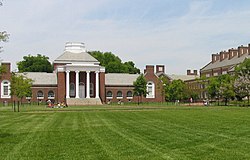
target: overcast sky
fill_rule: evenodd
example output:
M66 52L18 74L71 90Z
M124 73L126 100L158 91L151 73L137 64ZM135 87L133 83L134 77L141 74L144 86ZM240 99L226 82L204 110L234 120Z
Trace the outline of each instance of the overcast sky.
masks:
M10 35L9 43L2 43L4 51L0 55L3 60L12 62L13 69L16 68L16 62L22 60L22 57L29 54L34 55L39 53L50 57L50 61L52 61L63 53L65 43L69 41L75 42L85 42L87 50L99 50L104 52L109 51L117 55L124 61L133 61L142 71L146 64L165 64L167 74L185 74L187 69L199 69L205 65L210 61L212 53L216 53L234 47L250 44L250 1L246 0L90 0L77 0L71 1L67 0L3 0L3 5L0 9L0 31L7 31Z

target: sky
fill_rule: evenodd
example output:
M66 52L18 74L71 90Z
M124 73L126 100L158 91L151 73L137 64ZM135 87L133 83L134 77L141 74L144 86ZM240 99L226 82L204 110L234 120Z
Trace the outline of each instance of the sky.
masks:
M246 0L136 0L76 0L72 1L60 0L44 0L40 1L34 0L2 0L3 4L0 8L0 31L7 31L10 35L9 41L5 43L0 42L0 46L3 46L3 50L0 54L1 60L12 62L12 70L16 70L16 62L21 61L23 57L29 54L34 55L40 54L48 56L52 62L63 53L64 47L66 42L81 42L85 43L87 50L92 51L96 50L104 52L111 52L117 55L124 61L133 61L142 72L146 65L152 65L161 64L165 65L167 74L186 74L187 69L198 70L211 61L211 54L250 43L250 1Z

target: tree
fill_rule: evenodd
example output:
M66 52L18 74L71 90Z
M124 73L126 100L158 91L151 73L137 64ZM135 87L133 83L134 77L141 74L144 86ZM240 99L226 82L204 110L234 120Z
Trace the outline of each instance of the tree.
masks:
M235 98L235 94L233 85L234 81L234 77L233 77L228 74L224 74L226 75L222 75L218 77L220 82L220 94L225 101L225 104L227 107L229 99L233 98L234 96Z
M186 98L186 92L185 94L186 84L181 80L173 80L171 83L166 86L166 95L168 100L172 101L179 100L184 100L182 99Z
M17 64L19 72L46 72L50 73L53 72L53 67L51 63L49 62L49 58L43 55L37 54L37 56L30 56L32 55L25 56L23 57L23 61L18 62Z
M142 74L136 79L137 80L133 82L134 88L134 95L137 96L138 96L138 106L140 102L140 98L141 98L143 97L141 96L146 97L147 91L147 82L144 76Z
M247 97L248 99L248 104L249 106L250 89L250 59L245 59L242 63L237 66L236 65L235 72L236 79L234 83L234 87L236 94L237 97L240 97L240 99Z
M109 52L105 52L105 53L98 51L93 51L88 53L91 55L99 61L101 66L104 66L106 70L106 73L122 73L139 74L140 72L140 70L134 66L136 65L131 61L130 61L123 63L119 57L114 55L113 53Z
M218 99L219 99L220 87L220 82L218 78L219 77L211 77L209 80L209 84L207 86L207 90L209 97L213 99L213 98Z
M14 73L12 73L11 80L10 89L12 97L13 96L18 96L16 97L20 98L22 104L22 99L25 97L31 97L32 93L32 88L31 90L32 84L32 80L27 78L22 75L18 75Z
M227 74L223 75L221 75L217 77L213 77L209 79L209 83L207 87L208 94L209 94L211 98L217 98L218 100L218 105L219 103L220 98L223 98L225 102L225 105L229 105L228 104L229 99L235 96L234 89L233 85L234 79L231 75Z

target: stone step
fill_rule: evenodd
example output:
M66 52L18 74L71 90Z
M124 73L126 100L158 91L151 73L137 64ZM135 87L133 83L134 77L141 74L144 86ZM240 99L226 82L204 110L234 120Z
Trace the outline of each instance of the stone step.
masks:
M102 105L102 103L100 99L101 98L67 98L66 101L68 106L72 105L74 106L89 105Z

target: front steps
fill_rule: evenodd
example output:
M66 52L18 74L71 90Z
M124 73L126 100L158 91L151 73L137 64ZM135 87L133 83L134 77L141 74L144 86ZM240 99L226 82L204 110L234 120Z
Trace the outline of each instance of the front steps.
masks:
M67 98L66 101L68 106L75 106L90 105L102 105L102 103L100 99L101 98Z

